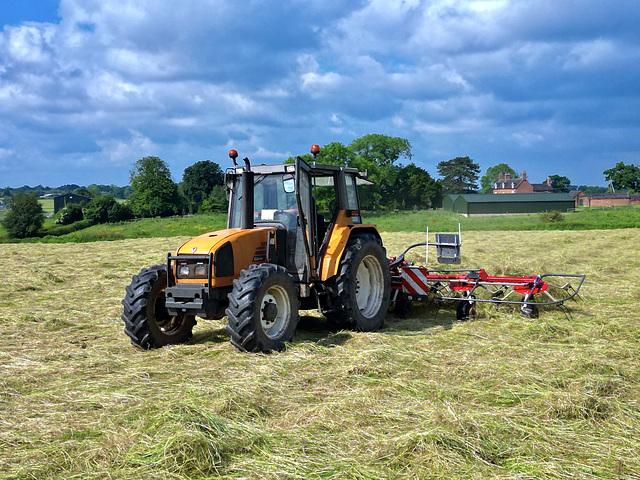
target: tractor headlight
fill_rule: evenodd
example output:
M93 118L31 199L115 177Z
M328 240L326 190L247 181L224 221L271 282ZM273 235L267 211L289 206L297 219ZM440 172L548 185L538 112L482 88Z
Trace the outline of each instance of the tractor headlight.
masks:
M194 270L194 274L196 278L206 278L207 274L205 265L201 264L197 264Z
M181 278L188 278L189 276L190 270L188 265L181 265L179 268L178 272L178 276Z

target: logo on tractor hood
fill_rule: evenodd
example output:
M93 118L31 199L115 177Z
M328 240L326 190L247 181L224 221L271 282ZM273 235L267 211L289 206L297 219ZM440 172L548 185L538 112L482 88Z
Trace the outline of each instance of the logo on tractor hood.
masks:
M197 246L193 246L195 247L192 247L191 252L194 253L197 251Z

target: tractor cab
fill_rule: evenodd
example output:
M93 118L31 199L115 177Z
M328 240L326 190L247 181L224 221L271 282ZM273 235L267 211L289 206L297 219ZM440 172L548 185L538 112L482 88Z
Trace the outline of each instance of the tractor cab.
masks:
M271 258L278 264L283 266L298 282L307 283L323 277L323 259L340 229L350 231L353 227L362 225L357 188L361 185L374 185L363 173L354 168L308 163L298 156L294 164L251 166L245 158L245 166L235 166L227 170L226 178L229 200L228 229L272 228L275 237L267 246ZM229 156L235 160L236 153L233 149ZM329 268L328 264L325 269L325 280Z

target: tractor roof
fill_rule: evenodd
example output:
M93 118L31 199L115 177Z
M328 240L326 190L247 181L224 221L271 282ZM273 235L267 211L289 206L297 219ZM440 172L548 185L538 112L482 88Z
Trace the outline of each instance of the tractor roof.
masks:
M374 185L374 182L368 180L368 172L360 172L357 168L323 164L312 163L310 165L310 171L313 177L333 177L336 172L343 171L347 173L356 175L358 185ZM251 171L258 175L265 175L291 173L295 174L295 164L279 164L275 165L251 165ZM245 166L235 166L227 169L226 173L229 175L240 175L245 170Z

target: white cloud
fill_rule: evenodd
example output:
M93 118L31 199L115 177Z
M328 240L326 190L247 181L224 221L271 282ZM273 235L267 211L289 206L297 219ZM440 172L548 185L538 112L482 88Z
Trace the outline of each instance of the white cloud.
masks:
M30 24L17 27L6 27L2 45L4 50L12 61L28 64L44 63L50 61L52 52L48 48L53 32L53 27L48 25L41 26L36 24Z
M156 155L157 147L151 139L134 130L129 130L130 137L126 140L114 139L101 140L97 142L101 149L101 157L106 158L108 162L114 165L130 165L136 160L145 156ZM90 163L94 161L89 157L85 157L83 162Z

